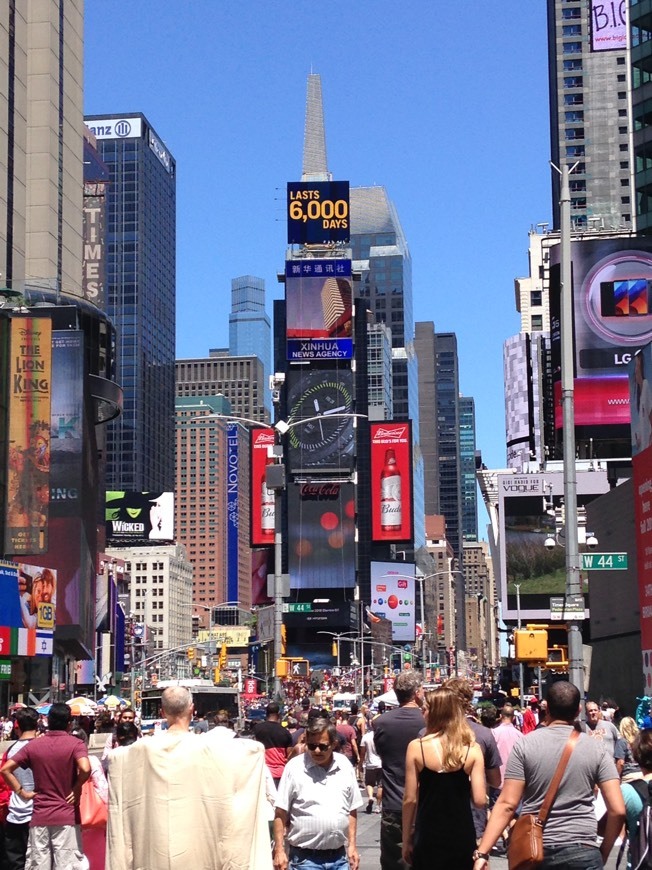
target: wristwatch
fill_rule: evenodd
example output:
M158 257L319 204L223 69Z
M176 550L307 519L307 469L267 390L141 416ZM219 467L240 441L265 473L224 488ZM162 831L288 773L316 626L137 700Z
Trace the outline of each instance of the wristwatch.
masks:
M475 863L475 861L480 859L488 861L490 857L489 853L480 852L477 848L472 855L472 859Z

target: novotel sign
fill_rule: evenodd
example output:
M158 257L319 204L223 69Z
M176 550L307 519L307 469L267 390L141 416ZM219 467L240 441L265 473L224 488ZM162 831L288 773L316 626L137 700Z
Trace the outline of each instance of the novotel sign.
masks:
M142 119L138 117L132 118L88 119L85 124L98 140L103 139L114 139L141 138L142 132Z

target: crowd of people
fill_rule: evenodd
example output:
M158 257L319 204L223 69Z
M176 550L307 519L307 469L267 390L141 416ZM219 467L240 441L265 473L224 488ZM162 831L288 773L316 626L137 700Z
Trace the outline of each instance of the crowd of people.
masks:
M125 708L116 718L99 755L89 757L86 734L65 704L52 704L45 733L37 710L25 706L12 716L13 742L2 761L0 772L10 793L4 822L0 866L9 870L64 868L74 870L209 867L247 867L253 870L358 870L357 812L380 814L380 870L440 868L485 870L492 856L506 854L518 815L540 814L563 754L566 766L543 824L544 858L541 869L599 870L618 839L635 852L642 817L649 803L648 783L652 778L652 729L640 729L633 717L622 716L613 702L586 701L581 711L579 691L567 681L552 684L545 700L532 698L523 714L508 701L500 707L484 698L478 706L470 682L456 677L425 693L418 673L404 670L395 680L396 707L354 705L348 710L329 711L303 697L289 711L272 701L250 733L238 735L227 714L215 716L215 727L198 728L190 692L181 686L167 688L161 696L166 729L141 741L134 711ZM89 789L105 810L104 821L89 823Z

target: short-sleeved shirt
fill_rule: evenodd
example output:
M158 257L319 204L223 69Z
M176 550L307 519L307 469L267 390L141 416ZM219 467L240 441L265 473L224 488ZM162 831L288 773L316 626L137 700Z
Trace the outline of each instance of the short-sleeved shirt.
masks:
M597 823L593 805L594 787L607 781L619 779L614 763L603 744L584 734L580 734L563 776L543 832L544 846L562 846L571 843L594 846L597 834ZM569 725L553 725L530 733L514 745L507 763L504 779L524 781L522 813L538 813L573 727Z
M85 743L63 731L49 731L40 738L28 742L12 759L20 768L29 768L33 771L35 795L30 825L35 826L79 824L79 807L66 803L66 798L71 792L76 781L78 769L77 764L78 759L89 757Z
M510 722L505 724L500 724L495 728L492 731L501 759L500 771L501 769L501 787L503 782L507 761L515 743L523 738L522 733Z
M374 741L374 732L368 729L362 737L361 741L361 745L365 750L365 756L364 763L366 769L378 769L382 767L382 762L380 757L377 752Z
M18 794L14 792L10 797L8 810L7 821L12 824L24 824L29 823L32 815L33 807L33 800L25 800ZM34 778L31 770L18 768L14 774L25 791L34 791ZM11 760L30 740L19 740L9 748L7 755L7 760Z
M425 724L421 708L404 706L387 712L375 720L373 724L375 747L382 761L383 812L401 812L405 785L405 763L407 747L411 740L416 739Z
M306 752L290 760L286 766L278 788L278 794L275 806L287 812L289 821L288 842L294 846L306 849L337 849L347 844L350 813L362 806L363 802L353 766L341 753L333 753L331 767L325 768L313 762L310 753Z
M614 758L616 761L623 760L623 767L621 773L623 779L627 776L631 777L635 774L641 775L641 771L640 767L633 757L630 745L625 738L621 737L615 743Z
M265 748L265 760L273 778L278 779L282 775L287 759L287 749L292 746L292 734L277 721L265 720L254 726L254 736L256 740L262 743Z
M341 751L349 760L353 760L355 756L353 745L356 744L356 731L349 723L341 723L336 726L336 729L342 744Z
M618 730L612 723L605 720L598 720L594 729L590 728L587 724L586 732L589 736L596 740L603 742L611 757L615 758L615 749L616 743L620 737Z

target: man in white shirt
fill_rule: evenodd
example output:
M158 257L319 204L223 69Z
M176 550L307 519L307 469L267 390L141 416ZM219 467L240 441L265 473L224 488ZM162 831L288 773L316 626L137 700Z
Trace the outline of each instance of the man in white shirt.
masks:
M288 761L279 785L274 824L274 845L273 862L275 870L297 870L301 867L328 866L329 870L358 870L359 858L356 845L357 809L363 804L354 769L346 757L333 751L338 742L336 727L328 720L320 717L310 720L305 733L306 752ZM289 845L289 860L284 847L286 832Z
M5 870L24 870L29 836L29 825L33 811L33 800L25 797L25 793L31 794L34 790L34 777L31 768L17 768L15 775L21 787L18 792L13 792L10 798L5 826L5 848L4 863L0 862ZM29 741L38 736L38 712L33 707L25 707L18 710L15 715L15 727L19 738L9 749L7 755L8 761Z

